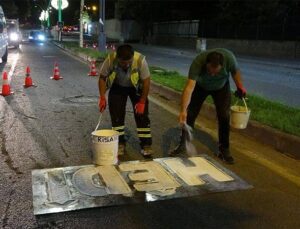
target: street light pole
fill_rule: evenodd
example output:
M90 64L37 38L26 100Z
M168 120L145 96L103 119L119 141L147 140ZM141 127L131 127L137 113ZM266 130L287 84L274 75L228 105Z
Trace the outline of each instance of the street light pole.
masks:
M62 4L62 0L58 0L58 19L59 25L61 25L62 21L62 11L61 13L62 9L61 8ZM62 26L60 26L59 30L59 41L62 41Z
M62 0L58 0L58 15L59 19L58 17L60 23L61 21L62 23Z
M80 34L79 45L82 49L83 45L83 14L84 4L84 0L81 0L80 11Z
M48 29L50 30L50 0L48 1L47 12L48 12L47 25Z
M105 19L105 0L99 0L99 29L98 46L98 50L104 52L106 52L106 39L104 31Z

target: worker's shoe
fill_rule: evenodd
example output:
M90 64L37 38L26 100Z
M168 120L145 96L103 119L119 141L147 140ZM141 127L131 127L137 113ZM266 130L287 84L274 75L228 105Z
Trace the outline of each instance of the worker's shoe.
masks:
M125 150L126 146L124 143L120 143L118 146L118 155L124 155L125 154Z
M219 151L217 155L218 157L219 158L225 162L229 164L234 164L234 158L232 157L228 148L224 148L220 146L219 149Z
M153 152L152 148L150 147L152 146L143 146L140 152L144 157L151 157Z
M181 141L173 150L169 151L169 156L176 156L180 154L185 154L186 152L186 150L185 141Z

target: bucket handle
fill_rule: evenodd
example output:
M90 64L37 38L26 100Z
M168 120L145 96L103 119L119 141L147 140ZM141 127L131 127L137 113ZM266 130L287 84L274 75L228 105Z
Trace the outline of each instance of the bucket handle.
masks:
M94 131L96 131L98 128L101 122L102 118L102 113L100 113L97 126L96 127Z
M248 112L248 108L244 97L243 96L242 100L244 103L246 110L246 112ZM238 101L236 101L235 105L237 105Z

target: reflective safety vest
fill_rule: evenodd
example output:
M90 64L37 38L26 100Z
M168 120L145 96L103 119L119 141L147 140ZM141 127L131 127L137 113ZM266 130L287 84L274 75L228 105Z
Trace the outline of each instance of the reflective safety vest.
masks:
M140 79L139 75L142 63L143 59L144 61L145 56L137 52L134 52L133 61L131 67L131 75L130 77L132 85L137 89L138 89L140 81ZM114 52L109 55L109 63L111 67L109 76L108 77L107 82L107 86L109 89L112 85L118 73L117 64L118 66L118 64L116 56L116 52Z

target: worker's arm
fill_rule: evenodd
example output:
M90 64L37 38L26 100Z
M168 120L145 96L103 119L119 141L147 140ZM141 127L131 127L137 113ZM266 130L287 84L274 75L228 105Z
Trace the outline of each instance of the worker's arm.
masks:
M242 79L242 75L240 71L241 70L236 70L236 71L232 73L232 77L234 81L237 88L237 91L235 93L236 96L240 98L242 98L246 96L246 90L243 85Z
M240 70L236 70L233 74L232 72L232 77L234 81L237 88L243 85L242 82L242 76Z
M100 96L105 96L106 90L106 77L102 75L100 75L98 83L99 93Z
M98 82L99 94L99 99L98 104L100 112L103 112L106 108L106 104L107 104L105 95L106 91L106 85L107 77L109 74L109 60L107 57L106 59L102 65L100 70L100 74Z
M147 79L142 80L142 91L140 99L141 100L145 102L148 96L150 88L150 77L145 78Z
M195 87L197 81L190 79L189 78L186 84L182 95L181 102L181 110L179 116L179 123L182 124L186 123L187 115L187 108L190 102L192 93Z

